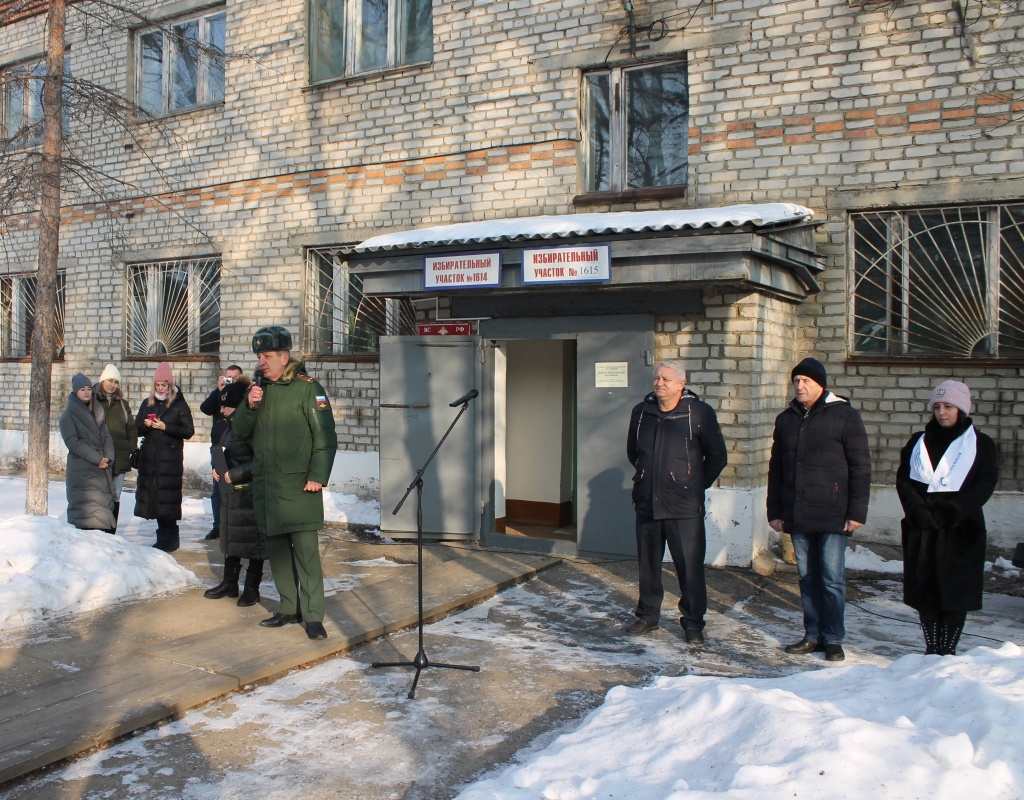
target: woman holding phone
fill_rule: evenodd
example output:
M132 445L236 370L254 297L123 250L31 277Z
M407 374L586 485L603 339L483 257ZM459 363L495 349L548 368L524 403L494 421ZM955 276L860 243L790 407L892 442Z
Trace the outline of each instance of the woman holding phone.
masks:
M137 428L144 438L139 450L135 516L157 520L157 541L153 546L166 552L174 552L180 545L178 522L181 518L184 441L194 436L194 425L191 411L180 390L174 383L172 370L168 362L161 362L154 373L152 390L148 399L142 403L136 417Z

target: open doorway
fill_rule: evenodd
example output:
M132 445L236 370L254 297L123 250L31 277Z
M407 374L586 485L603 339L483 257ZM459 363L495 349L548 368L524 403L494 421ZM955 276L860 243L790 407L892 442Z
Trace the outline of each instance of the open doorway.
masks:
M496 531L510 536L571 542L577 542L576 508L576 343L575 339L551 339L547 340L510 340L499 343L505 361L505 414L503 438L505 461L504 515L496 520Z

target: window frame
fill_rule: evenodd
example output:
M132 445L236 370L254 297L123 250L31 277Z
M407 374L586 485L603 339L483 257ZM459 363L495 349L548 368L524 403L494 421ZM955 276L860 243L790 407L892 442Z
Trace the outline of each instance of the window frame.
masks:
M311 85L315 85L403 69L432 63L434 58L433 0L387 0L385 56L383 63L360 68L358 61L363 53L359 46L359 34L364 26L360 25L363 9L368 0L336 0L340 7L340 22L329 14L328 0L308 0L307 9L308 78ZM429 54L422 58L408 55L407 48L411 13L410 4L423 3L429 5L430 28L429 33ZM340 38L340 55L337 44L322 56L320 42L333 43L336 38ZM340 60L341 70L337 72L331 66ZM333 37L331 33L340 29L341 37ZM326 63L325 69L320 67L321 59Z
M225 4L168 19L157 25L138 29L132 32L133 51L133 78L136 105L146 113L156 117L172 116L223 105L226 93L226 76L227 8ZM175 75L181 51L179 29L193 22L198 22L199 33L193 61L196 67L195 82L195 102L181 105L175 103L176 88ZM146 101L149 90L146 85L144 36L161 36L160 86L160 106L158 110L148 107ZM223 17L224 48L211 43L211 31L215 29L212 20ZM211 93L211 73L216 74L215 64L219 64L219 86ZM221 58L212 57L210 53L215 48L221 52Z
M378 319L362 329L369 335L375 336L378 343L376 348L358 344L348 313L355 298L352 292L360 290L354 284L361 281L362 272L351 268L343 253L336 248L307 248L302 329L302 351L304 357L318 360L375 361L379 359L379 336L409 335L415 332L413 321L414 312L407 298L382 298L384 319ZM330 274L326 281L320 279L325 267L329 267ZM331 321L329 331L320 321L326 317ZM359 294L359 300L365 300L365 295Z
M223 263L220 255L130 263L125 266L125 315L124 350L126 358L161 358L218 357L221 345L221 286ZM204 330L214 332L204 340ZM184 271L185 281L178 279Z
M847 356L850 360L937 363L953 361L974 363L1024 361L1024 200L860 210L850 210L846 224L848 292ZM939 325L950 334L928 334ZM873 340L881 344L874 347L866 346ZM941 225L927 222L938 217ZM953 333L960 335L959 347Z
M625 197L670 197L685 194L689 183L689 136L690 116L689 59L685 56L656 62L633 63L583 71L580 76L581 170L580 178L584 193L574 201L581 203L591 200ZM657 183L641 186L629 186L629 176L631 131L630 118L632 94L629 90L630 76L637 73L652 73L657 70L680 68L685 82L685 114L682 124L684 143L681 160L670 170L681 173L681 183ZM607 136L608 162L607 186L595 173L595 130L601 105L593 88L595 80L607 76L608 89L604 103L607 107L607 130L602 132Z
M32 335L34 330L37 272L0 275L0 361L23 361L31 358ZM58 270L56 278L54 361L63 360L65 343L65 318L67 287L67 270Z

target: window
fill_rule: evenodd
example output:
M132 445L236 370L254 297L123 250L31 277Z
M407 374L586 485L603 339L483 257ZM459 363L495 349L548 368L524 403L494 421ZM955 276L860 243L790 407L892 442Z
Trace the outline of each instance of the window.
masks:
M350 271L341 254L328 250L310 250L307 254L307 295L304 325L303 349L306 354L323 356L354 355L373 355L379 353L379 337L383 335L413 335L416 329L413 309L408 299L392 299L364 295L362 277L358 274Z
M853 278L852 350L855 355L901 355L948 357L1024 357L1024 205L984 206L855 213L851 215Z
M431 61L433 54L432 0L310 0L310 74L312 83L404 65Z
M221 11L175 22L163 28L138 33L136 41L137 87L137 104L150 114L161 115L221 103L224 98L224 61L226 26L226 12Z
M43 139L43 88L46 71L45 64L40 61L5 69L0 75L0 121L2 125L2 137L9 147L22 148L39 146ZM68 126L67 103L65 102L63 126L66 133ZM65 74L70 75L70 57L65 59ZM65 85L65 101L69 90Z
M24 358L31 355L31 342L35 325L36 291L36 274L0 276L0 358ZM58 272L56 280L56 296L54 353L56 358L62 358L64 353L64 320L66 277L65 272Z
M171 356L193 354L217 354L220 347L220 284L221 262L219 258L203 258L128 265L127 270L127 295L126 353L130 356Z
M682 186L687 183L688 153L688 79L686 62L650 67L620 68L584 74L584 181L587 192L622 192L655 187Z

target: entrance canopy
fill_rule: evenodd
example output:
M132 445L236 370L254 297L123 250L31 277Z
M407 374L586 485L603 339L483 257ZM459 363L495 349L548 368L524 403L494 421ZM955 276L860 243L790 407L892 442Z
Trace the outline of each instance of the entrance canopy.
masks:
M720 208L517 217L396 232L374 237L345 250L349 268L362 274L364 293L371 295L425 295L456 293L476 297L528 292L532 294L562 292L598 294L626 290L694 289L709 283L759 288L799 300L820 290L815 276L821 271L815 248L813 211L792 203L770 203ZM587 258L592 251L560 255L552 251L576 246L607 254L607 270L595 279L532 281L524 265L525 260ZM440 286L429 277L437 256L450 256L442 265L485 262L472 256L488 256L491 272L475 272L461 285ZM599 302L590 313L613 313Z

